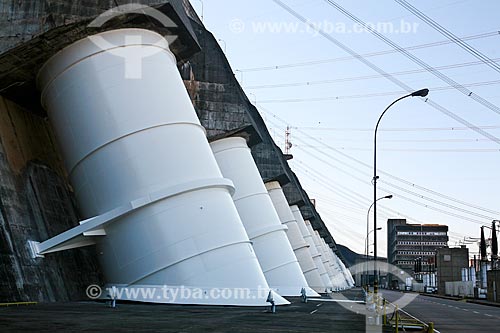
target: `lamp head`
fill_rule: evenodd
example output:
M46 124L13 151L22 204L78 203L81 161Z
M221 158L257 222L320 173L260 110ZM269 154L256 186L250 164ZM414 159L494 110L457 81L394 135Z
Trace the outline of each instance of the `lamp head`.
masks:
M379 227L376 229L377 231L382 230L382 227Z
M383 198L389 199L392 199L393 197L392 193L391 195L388 195Z
M412 97L426 97L428 95L429 91L430 90L426 88L424 89L423 89L416 91L411 94Z

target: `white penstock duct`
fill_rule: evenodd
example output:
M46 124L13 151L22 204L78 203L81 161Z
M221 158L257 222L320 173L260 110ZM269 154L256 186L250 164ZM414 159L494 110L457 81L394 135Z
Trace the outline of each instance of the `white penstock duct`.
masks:
M293 214L298 225L300 231L304 239L307 243L312 257L321 279L321 282L317 281L318 285L311 285L312 288L321 293L327 291L331 290L332 285L324 280L327 275L326 270L321 260L321 254L317 250L312 239L312 237L308 229L298 206L293 204L290 208Z
M42 243L33 242L32 251L37 255L97 243L99 257L108 287L149 288L158 291L154 298L123 293L120 298L128 300L167 303L266 306L270 290L231 196L234 190L233 183L222 176L176 66L176 60L164 38L155 32L141 29L121 29L106 32L80 40L57 53L41 69L38 80L42 101L55 132L82 216L87 219L81 225ZM213 295L210 291L216 288L223 289L244 288L250 293L245 297ZM171 291L179 288L188 288L202 292L175 298ZM272 293L276 305L289 303L278 295ZM162 292L165 285L170 289L168 293Z
M303 272L310 287L322 285L322 280L319 272L314 262L308 245L304 239L297 223L281 187L279 183L275 181L265 184L274 206L282 223L288 227L287 234L289 240Z
M233 181L236 189L233 199L244 226L249 236L269 286L275 290L282 296L300 296L302 289L306 289L307 294L314 295L314 291L310 290L286 234L288 227L282 224L270 198L245 139L240 137L231 137L212 142L211 147L224 177Z

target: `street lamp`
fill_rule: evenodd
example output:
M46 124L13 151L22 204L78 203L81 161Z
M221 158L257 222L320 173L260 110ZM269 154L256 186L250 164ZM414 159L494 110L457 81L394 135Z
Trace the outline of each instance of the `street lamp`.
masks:
M372 203L369 208L367 212L366 234L367 235L366 238L368 238L369 230L369 221L370 211L373 206L374 206L375 202L384 199L392 199L393 197L393 195L387 195L383 197L381 197L379 198ZM365 260L368 256L368 247L366 239L365 240ZM368 270L368 264L365 265L366 269L365 271L367 272Z
M376 163L377 159L377 133L380 122L382 118L389 108L399 101L408 97L424 97L428 95L430 89L422 89L401 97L393 101L382 113L377 121L374 133L374 165L373 186L374 192L373 197L374 225L374 229L377 229L377 204L376 206L377 198L377 190L376 186L378 178L377 173L377 167ZM377 268L377 234L375 231L374 236L374 293L378 293L378 278L376 274Z
M369 237L369 236L372 232L382 230L382 227L378 227L375 231L375 229L369 231L365 239L365 286L367 291L368 291L369 281L369 273L368 275L369 269L368 260L369 254L373 253L373 251L367 252L369 251L369 247L370 245L374 245L374 243L370 244L368 243Z
M367 235L365 239L365 246L368 251L368 242L369 236L372 232L377 231L383 230L382 229L382 227L377 227L379 228L375 229L370 230L370 231ZM375 244L371 244L369 245L373 245Z

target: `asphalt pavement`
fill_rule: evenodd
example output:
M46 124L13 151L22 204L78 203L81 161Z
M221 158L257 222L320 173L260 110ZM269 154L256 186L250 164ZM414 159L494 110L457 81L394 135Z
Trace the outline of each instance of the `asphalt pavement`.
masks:
M465 302L465 301L452 300L420 295L415 294L416 298L402 309L426 323L434 321L435 327L439 332L444 333L451 332L455 333L466 332L500 332L500 307L495 307ZM381 290L384 298L391 302L394 302L406 294L397 291Z

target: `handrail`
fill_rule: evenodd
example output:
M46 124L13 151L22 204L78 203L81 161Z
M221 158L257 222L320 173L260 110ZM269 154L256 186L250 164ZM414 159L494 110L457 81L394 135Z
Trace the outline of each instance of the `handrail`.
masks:
M35 305L39 303L37 302L11 302L7 303L0 303L0 306L12 306L29 305Z
M422 329L426 330L426 332L433 333L441 333L434 328L434 323L432 322L426 323L423 321L412 315L406 311L401 309L396 305L389 301L384 298L384 323L390 323L394 317L395 321L395 329L396 333L400 332L399 331L399 326L403 326L402 327L404 331L405 324L415 325L422 326ZM386 306L387 304L394 307L394 311L393 316L389 319L387 319L387 315ZM412 321L405 320L401 317L401 313L408 317Z

